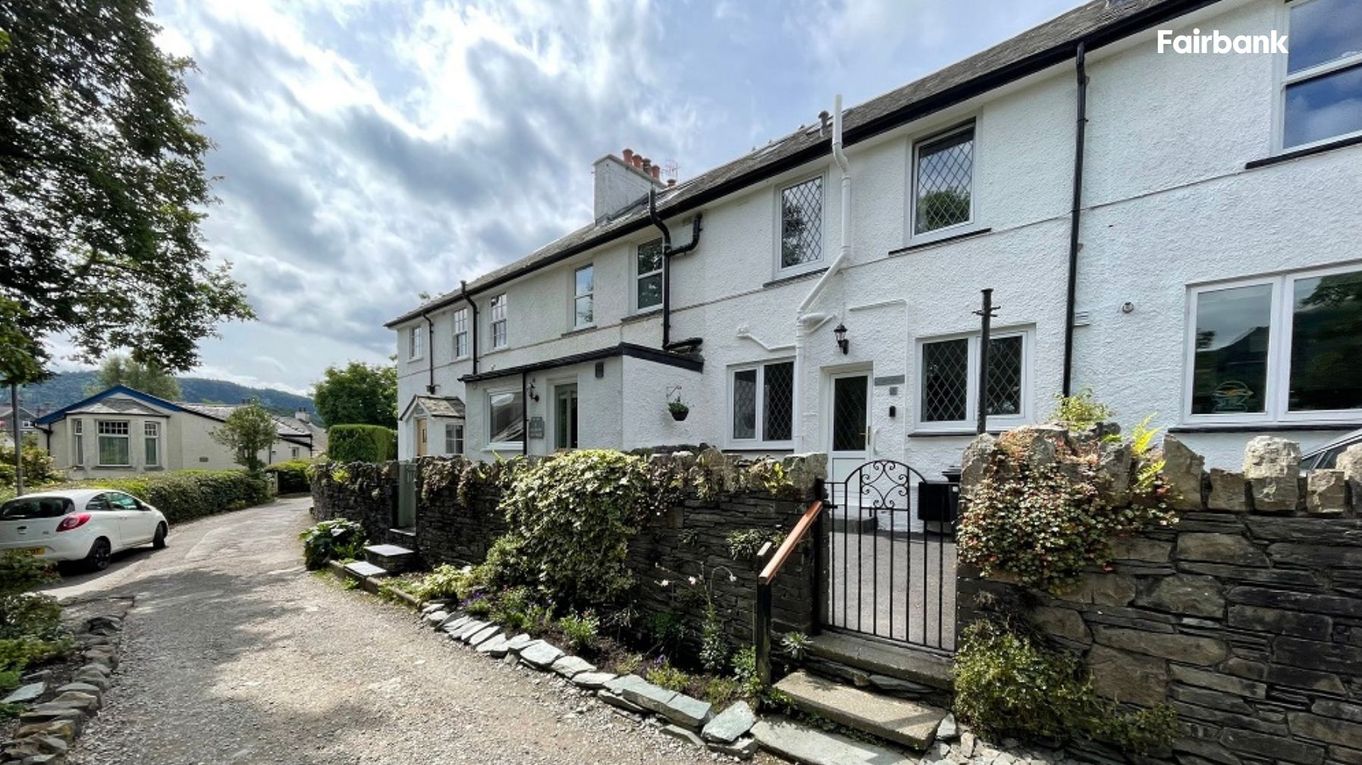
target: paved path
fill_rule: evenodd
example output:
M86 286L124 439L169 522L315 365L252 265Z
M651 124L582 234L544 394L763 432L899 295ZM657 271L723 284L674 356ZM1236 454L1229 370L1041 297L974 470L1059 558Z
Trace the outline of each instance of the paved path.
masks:
M72 762L79 765L223 763L413 765L424 763L710 763L711 755L619 718L598 703L561 688L555 680L488 659L419 626L413 613L302 570L296 533L308 524L306 497L209 518L173 529L168 550L125 555L103 574L72 576L50 591L57 595L135 593L138 601L128 617L124 658L105 706L73 749Z

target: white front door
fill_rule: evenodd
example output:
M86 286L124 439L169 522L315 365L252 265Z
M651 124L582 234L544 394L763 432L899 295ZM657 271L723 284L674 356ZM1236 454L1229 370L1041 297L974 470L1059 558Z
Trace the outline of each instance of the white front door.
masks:
M835 483L843 481L868 459L868 443L870 372L861 372L834 374L830 379L829 481Z

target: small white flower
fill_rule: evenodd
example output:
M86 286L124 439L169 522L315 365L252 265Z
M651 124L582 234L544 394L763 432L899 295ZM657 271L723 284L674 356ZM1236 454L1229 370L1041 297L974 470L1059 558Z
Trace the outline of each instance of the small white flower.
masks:
M688 576L688 580L691 585L695 585L697 582L696 578L693 576L689 577Z
M730 583L736 582L738 578L734 575L730 574L729 579Z
M664 579L659 582L660 586L664 587L668 587L670 584L670 580Z

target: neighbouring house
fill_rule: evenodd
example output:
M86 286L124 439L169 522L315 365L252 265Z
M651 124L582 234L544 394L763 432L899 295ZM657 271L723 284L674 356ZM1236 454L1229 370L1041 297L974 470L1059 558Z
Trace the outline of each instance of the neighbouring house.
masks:
M809 115L811 122L734 161L685 181L663 180L658 164L629 150L595 162L595 221L508 265L470 280L390 321L399 352L400 456L461 452L475 458L586 447L634 448L706 442L731 452L828 452L833 480L872 458L902 459L930 477L958 462L984 407L991 431L1043 419L1060 393L1091 389L1128 426L1148 416L1221 467L1239 466L1247 439L1268 431L1312 447L1362 424L1362 17L1353 0L1096 0L967 59L839 114ZM1160 29L1184 36L1196 29L1239 35L1286 34L1290 53L1179 54L1159 47ZM979 391L981 291L999 307L992 322L988 389ZM671 400L689 406L683 421L668 412Z
M13 444L14 421L15 417L13 408L8 405L0 405L0 442L0 446L8 446ZM34 413L21 405L18 410L18 417L20 429L20 438L23 439L34 432Z
M222 469L238 467L233 453L211 436L237 406L168 401L119 384L38 418L34 424L40 432L40 442L52 456L57 468L73 478L109 477L155 471L186 469ZM274 416L278 426L278 440L260 455L266 463L295 458L309 458L324 451L324 442L317 442L317 427L304 419Z

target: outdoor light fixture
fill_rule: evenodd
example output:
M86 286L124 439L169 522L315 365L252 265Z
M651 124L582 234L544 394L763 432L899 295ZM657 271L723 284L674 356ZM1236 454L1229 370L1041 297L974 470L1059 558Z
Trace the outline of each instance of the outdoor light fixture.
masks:
M540 398L536 391L535 386L532 381L529 385L527 394L529 399L534 402L539 402Z
M837 345L845 356L848 352L849 348L849 342L846 338L847 329L840 321L839 324L834 330Z

